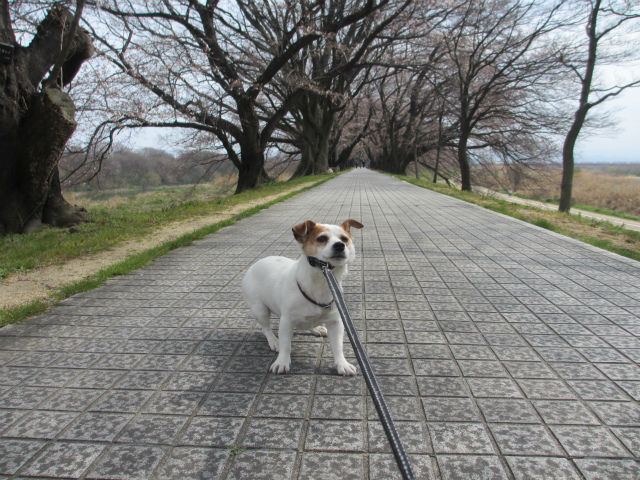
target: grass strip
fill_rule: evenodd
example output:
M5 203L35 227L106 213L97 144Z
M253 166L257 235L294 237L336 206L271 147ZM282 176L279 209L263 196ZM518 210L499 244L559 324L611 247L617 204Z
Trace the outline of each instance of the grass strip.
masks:
M411 176L391 175L396 178L426 189L468 202L566 236L640 262L640 232L625 229L610 222L597 220L518 204L504 200L452 188L442 184L434 184L426 179L417 179Z
M254 190L249 190L237 195L230 195L228 189L214 185L204 185L194 189L167 189L123 197L112 197L104 201L94 202L89 199L79 199L80 204L85 205L89 212L90 222L74 228L71 234L68 229L44 227L31 234L0 237L0 280L44 266L60 265L72 259L101 252L130 240L142 237L175 222L205 217L222 212L232 206L262 199L266 196L275 195L305 183L319 181L331 176L300 177L292 181L271 183Z
M6 309L0 309L0 327L10 324L19 322L31 316L39 314L47 310L51 305L76 294L94 289L104 284L107 280L116 276L124 275L147 265L151 262L175 249L189 245L198 240L225 227L230 226L241 220L257 213L275 204L286 200L294 196L317 186L334 177L327 177L305 188L289 193L269 202L245 210L227 219L183 235L175 239L134 255L121 262L108 267L87 278L64 286L53 292L47 300L37 300L17 307Z
M576 204L571 207L576 210L581 210L627 220L636 221L640 221L640 217L624 212L616 211L603 208L579 204ZM517 193L513 193L512 196L518 198L534 201L549 205L558 206L560 201L550 199L542 200ZM509 193L506 191L499 191L499 193L505 194Z

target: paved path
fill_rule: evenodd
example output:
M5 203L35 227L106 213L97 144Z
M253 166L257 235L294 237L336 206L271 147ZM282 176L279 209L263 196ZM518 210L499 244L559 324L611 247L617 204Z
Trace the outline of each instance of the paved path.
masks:
M328 343L301 332L294 337L292 375L276 376L266 373L273 357L238 294L243 270L257 259L270 254L298 255L289 228L307 218L332 223L355 217L367 226L356 233L360 256L345 284L345 295L420 479L639 479L640 431L640 264L519 221L364 170L357 170L266 210L93 291L76 296L41 316L0 329L0 478L51 477L127 479L392 479L398 474L361 376L346 379L333 374Z

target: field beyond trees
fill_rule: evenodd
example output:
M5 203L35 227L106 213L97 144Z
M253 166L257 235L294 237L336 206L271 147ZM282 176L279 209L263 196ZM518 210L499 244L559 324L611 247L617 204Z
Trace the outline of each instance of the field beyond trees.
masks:
M582 164L577 166L574 179L573 206L584 206L608 211L623 217L629 215L640 218L640 163L638 164ZM560 188L561 172L559 167L549 167L538 169L521 169L516 172L499 167L485 168L478 174L478 184L497 191L510 191L514 194L544 202L558 203L560 196Z

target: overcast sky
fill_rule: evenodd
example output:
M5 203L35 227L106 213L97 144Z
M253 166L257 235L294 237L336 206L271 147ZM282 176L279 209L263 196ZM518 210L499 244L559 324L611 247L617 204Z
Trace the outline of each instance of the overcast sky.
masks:
M602 104L602 108L612 113L612 117L616 120L615 131L583 135L579 138L576 158L576 162L607 162L612 163L629 162L640 163L640 88L635 88L626 91L616 98ZM592 114L597 115L599 110L593 110Z

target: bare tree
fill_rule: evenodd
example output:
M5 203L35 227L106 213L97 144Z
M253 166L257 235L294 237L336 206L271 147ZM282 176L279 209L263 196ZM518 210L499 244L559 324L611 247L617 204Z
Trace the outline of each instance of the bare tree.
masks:
M344 28L364 22L371 15L388 6L390 0L347 1L340 10L326 8L324 2L284 2L273 0L243 0L222 4L216 0L201 3L194 0L176 0L152 3L133 0L127 0L112 6L102 6L98 13L103 20L94 32L104 56L113 65L112 80L119 83L120 99L116 109L113 101L105 109L112 112L110 120L101 127L108 137L114 129L153 126L184 128L215 135L239 173L237 192L254 187L269 179L264 169L266 149L276 128L290 109L299 89L276 103L265 94L265 88L293 57L316 42L334 35ZM324 19L318 24L308 21L316 18Z
M3 45L4 61L0 62L0 183L0 234L28 232L39 226L43 222L58 226L70 226L86 220L85 213L67 203L62 196L58 171L58 163L66 143L76 128L74 103L63 88L73 80L83 62L93 55L92 40L85 30L78 27L84 1L77 1L75 15L61 3L51 7L42 19L39 14L48 8L43 4L25 4L0 0L0 41ZM31 41L26 47L21 44L15 32L30 28ZM20 20L20 26L15 25L16 19Z
M295 98L289 115L284 118L282 128L297 151L300 159L294 177L327 171L335 156L336 139L340 136L339 129L345 126L338 119L345 120L344 111L353 99L371 79L369 74L376 57L380 56L388 45L402 40L410 26L406 19L411 19L413 10L407 10L413 0L404 0L387 8L364 22L354 24L303 49L282 70L274 87L276 97L289 98L296 89L300 92ZM327 3L327 10L338 12L345 8L344 2L333 0ZM317 29L322 29L327 16L309 19ZM414 2L413 9L418 3L424 6L425 2Z
M632 44L631 49L624 46L635 28L636 34L640 15L640 7L637 2L630 2L622 0L589 0L574 3L573 8L579 7L581 16L579 21L584 27L585 36L574 42L560 54L560 60L574 75L580 89L579 104L574 113L572 122L564 140L562 152L563 168L559 212L570 212L573 185L574 167L574 150L579 135L584 125L590 110L629 88L640 86L640 78L619 85L598 83L596 79L596 66L619 63L632 57L638 58L637 44Z
M471 152L484 152L491 150L504 160L525 161L535 155L540 141L558 128L559 118L546 105L559 73L555 50L542 42L547 34L562 26L555 16L561 4L537 0L468 0L456 13L443 32L449 67L441 70L446 78L440 85L455 84L455 95L442 95L457 118L458 129L457 152L462 190L471 190Z

